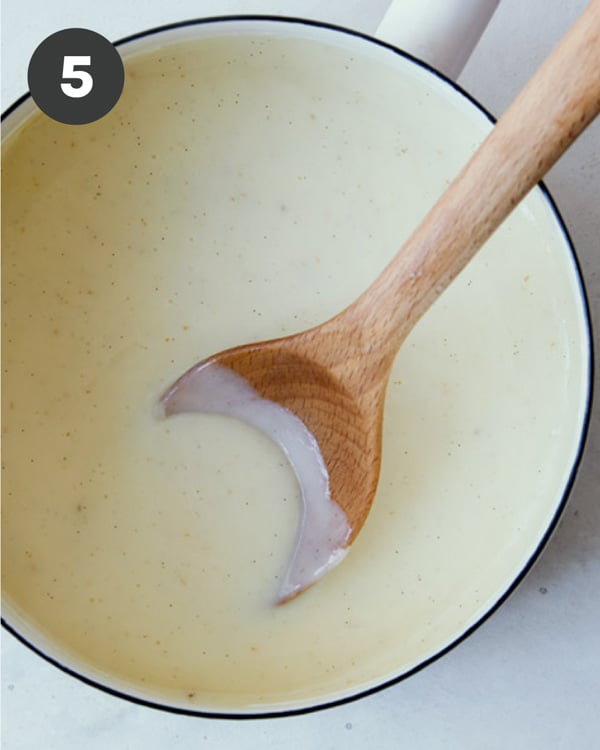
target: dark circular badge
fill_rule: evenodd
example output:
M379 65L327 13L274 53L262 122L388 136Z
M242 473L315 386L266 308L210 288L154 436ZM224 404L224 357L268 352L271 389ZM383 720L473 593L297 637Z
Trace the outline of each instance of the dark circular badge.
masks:
M28 67L28 83L32 98L42 111L50 117L65 124L85 124L100 119L112 109L120 97L124 82L124 69L120 55L112 43L100 34L84 28L71 28L54 33L45 39L37 48L33 54Z

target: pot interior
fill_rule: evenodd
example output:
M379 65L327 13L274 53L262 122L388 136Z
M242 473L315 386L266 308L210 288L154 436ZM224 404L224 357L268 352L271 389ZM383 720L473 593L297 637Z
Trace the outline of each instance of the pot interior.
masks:
M152 33L121 46L127 74L122 99L106 117L87 126L58 125L25 101L6 118L3 146L3 384L4 392L3 601L6 624L44 655L84 678L128 697L180 710L244 715L299 710L348 698L411 673L456 642L498 604L529 565L559 516L581 447L590 390L589 328L580 279L569 242L545 192L535 189L413 331L397 358L387 393L382 478L370 517L343 564L294 602L274 608L273 600L295 537L300 502L292 473L275 446L243 424L206 414L159 421L153 409L162 390L195 361L231 345L289 334L320 322L346 306L375 278L491 127L488 117L452 85L419 64L357 35L298 22L223 20Z

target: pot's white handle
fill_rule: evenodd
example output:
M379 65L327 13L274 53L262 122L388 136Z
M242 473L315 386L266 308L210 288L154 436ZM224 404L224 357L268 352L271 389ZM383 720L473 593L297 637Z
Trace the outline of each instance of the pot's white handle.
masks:
M427 62L453 80L457 79L499 3L499 0L394 0L375 34L379 39L393 44Z

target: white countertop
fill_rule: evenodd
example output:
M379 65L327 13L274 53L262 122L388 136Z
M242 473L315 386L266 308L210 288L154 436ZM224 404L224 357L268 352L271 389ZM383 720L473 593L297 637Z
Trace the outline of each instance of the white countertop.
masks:
M387 748L485 750L516 749L589 750L600 744L600 401L597 397L584 459L572 495L557 532L531 572L505 604L469 638L444 657L407 680L374 695L340 707L298 717L238 722L171 715L122 701L76 681L43 661L3 631L2 636L2 746L8 750L85 748L91 750L142 748L299 748ZM52 32L68 27L85 26L114 39L160 24L199 16L242 12L275 13L315 18L373 32L390 0L220 0L147 0L135 3L56 0L2 0L2 110L26 90L27 62L38 43ZM587 3L583 0L503 0L459 82L494 113L499 115L561 34ZM563 215L581 261L596 330L600 330L600 120L588 130L548 176L547 183Z

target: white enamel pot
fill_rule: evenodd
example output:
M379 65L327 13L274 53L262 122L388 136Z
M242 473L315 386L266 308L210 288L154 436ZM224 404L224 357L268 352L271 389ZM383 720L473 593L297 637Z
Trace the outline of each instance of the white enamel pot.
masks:
M6 411L3 558L4 626L33 650L73 676L123 698L181 713L245 718L283 715L339 704L408 677L462 641L508 597L540 554L563 512L582 451L589 417L591 386L591 335L584 288L574 252L553 201L544 186L537 187L419 324L398 357L388 395L382 487L366 525L344 563L296 602L274 609L261 599L286 545L260 535L272 512L259 503L260 477L243 477L236 487L255 487L245 500L259 504L240 522L241 502L195 504L183 495L178 477L204 459L193 451L177 468L142 456L123 439L152 433L151 406L156 393L204 352L313 325L345 305L376 275L490 128L493 120L472 98L440 73L398 49L356 32L305 20L264 17L229 17L186 22L134 35L118 44L127 72L124 94L112 113L93 125L69 127L49 122L25 96L4 115L4 250L5 400ZM147 476L169 499L138 492L135 482ZM243 558L244 537L256 538L255 559ZM216 425L214 442L226 451L229 435ZM157 380L155 353L169 345ZM84 400L95 387L103 394L93 406ZM256 591L250 563L263 566ZM223 559L241 564L227 579ZM68 400L86 382L81 404ZM180 427L192 441L199 426ZM235 465L226 481L237 482Z

